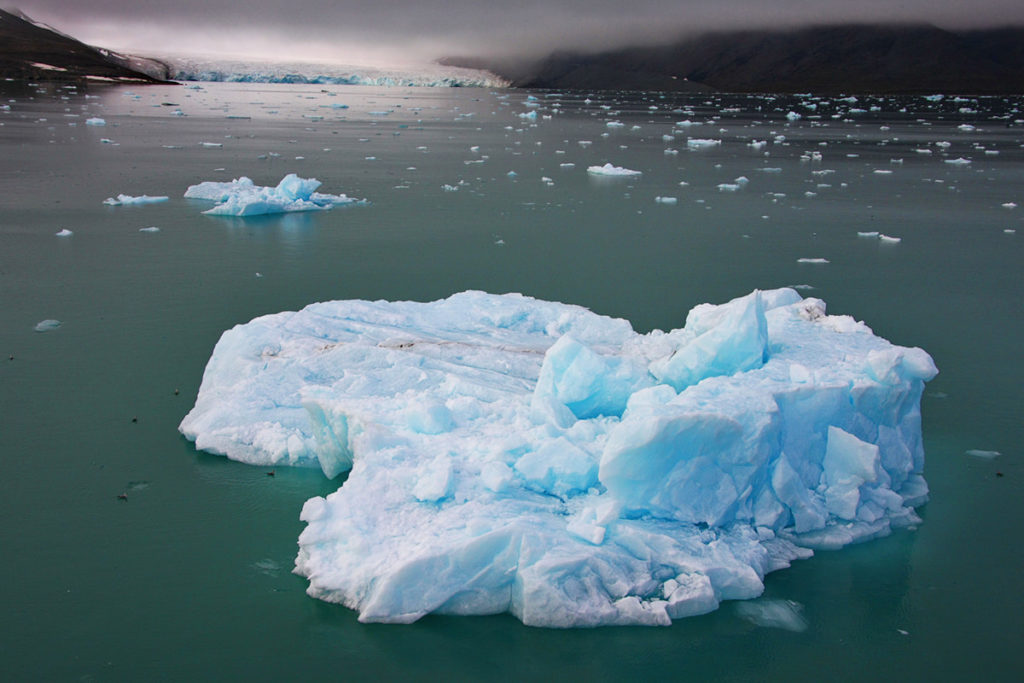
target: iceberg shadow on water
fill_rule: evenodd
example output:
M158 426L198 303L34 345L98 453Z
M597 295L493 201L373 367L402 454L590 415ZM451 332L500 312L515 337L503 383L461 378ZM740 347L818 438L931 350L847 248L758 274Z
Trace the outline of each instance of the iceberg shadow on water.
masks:
M724 304L695 306L682 329L639 335L626 321L599 316L581 307L511 295L464 292L434 303L335 301L259 318L225 332L211 355L195 405L179 428L198 448L252 464L320 467L328 478L352 470L336 493L306 501L295 571L309 579L308 594L358 610L362 621L409 623L429 613L482 614L510 612L529 625L561 627L631 624L658 625L716 609L722 600L753 599L762 593L764 576L822 548L838 548L920 522L913 509L927 500L919 405L924 383L937 373L931 358L921 349L894 346L848 316L827 316L824 302L782 289L755 292Z

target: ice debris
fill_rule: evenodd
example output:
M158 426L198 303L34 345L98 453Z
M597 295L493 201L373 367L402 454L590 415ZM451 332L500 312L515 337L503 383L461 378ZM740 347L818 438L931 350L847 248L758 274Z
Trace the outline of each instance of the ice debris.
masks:
M571 305L469 291L433 303L336 301L254 319L224 332L209 360L195 405L179 428L198 448L259 466L318 466L329 478L352 469L337 492L306 501L295 571L309 579L309 595L358 610L361 622L412 622L429 613L464 614L511 613L528 625L563 627L626 624L658 625L716 609L722 600L752 599L762 594L764 575L822 548L836 548L921 522L913 508L927 500L919 407L923 385L938 372L926 351L892 345L849 316L827 316L824 302L787 289L751 293L722 305L703 304L691 310L682 329L639 335L626 323ZM749 619L788 628L799 621L768 603L759 603Z
M244 176L228 182L207 181L189 187L184 194L185 198L215 201L217 205L203 213L210 215L233 216L245 216L330 209L335 206L366 202L343 195L324 194L315 191L322 183L314 178L304 179L292 173L287 175L274 187L257 186L250 178Z
M39 322L33 327L36 332L47 332L56 329L62 325L61 321L54 319L46 319Z
M74 235L72 230L64 228L54 234L59 237L68 237Z
M147 195L135 196L120 194L115 197L108 198L103 201L103 204L112 206L129 205L139 205L164 202L169 200L169 196L151 196Z

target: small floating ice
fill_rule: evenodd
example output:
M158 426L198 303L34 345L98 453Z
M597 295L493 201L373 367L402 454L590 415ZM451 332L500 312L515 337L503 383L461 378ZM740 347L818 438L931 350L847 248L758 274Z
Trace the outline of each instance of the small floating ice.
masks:
M858 231L857 233L858 237L865 238L871 238L875 239L879 238L880 234L878 231Z
M673 205L677 204L677 198L669 196L655 196L655 202L660 204Z
M721 139L706 139L692 138L687 140L687 147L690 149L706 149L722 145Z
M800 258L796 260L798 263L813 264L827 264L831 262L828 259L822 258Z
M185 198L208 200L219 202L214 208L202 212L209 215L234 216L247 216L329 209L335 206L366 202L343 195L322 194L315 191L321 184L320 180L300 178L294 173L286 175L275 187L256 186L250 178L244 176L229 182L208 181L189 187L184 194Z
M68 237L73 235L73 231L65 228L54 234L59 237Z
M993 459L1001 455L1000 451L991 450L972 449L965 451L965 454L974 457L984 459Z
M61 321L54 319L46 319L37 323L33 329L37 332L47 332L56 329L62 325Z
M950 160L948 159L943 161L947 164L963 166L968 165L972 163L972 161L968 159L960 157L960 158Z
M622 167L615 166L611 163L607 163L603 166L592 166L588 167L587 172L592 175L605 176L637 176L642 175L642 171L633 170Z
M129 205L139 205L164 202L169 200L169 196L151 196L147 195L135 196L120 194L115 198L111 197L104 200L103 204L112 206Z
M739 615L746 620L760 627L778 628L795 632L802 632L806 630L808 625L802 613L804 607L798 602L787 600L778 600L761 599L737 603L736 610Z
M148 226L150 227L140 228L138 232L149 233L155 233L160 231L160 228L155 226Z
M883 234L879 234L878 238L880 242L893 244L901 242L903 238L891 236Z
M102 118L96 117L88 118L85 122L86 125L91 126L106 126L106 121Z

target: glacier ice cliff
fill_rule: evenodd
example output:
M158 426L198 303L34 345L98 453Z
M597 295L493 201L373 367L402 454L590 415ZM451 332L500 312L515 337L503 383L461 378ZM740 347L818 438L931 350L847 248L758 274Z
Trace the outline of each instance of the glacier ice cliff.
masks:
M320 467L328 478L352 470L337 492L306 501L295 571L309 579L309 595L357 609L361 621L410 623L428 613L483 614L510 612L528 625L562 627L631 624L659 625L716 609L721 601L760 596L765 575L823 548L837 548L919 522L913 509L927 500L919 405L924 383L938 373L930 356L920 349L894 346L848 316L827 316L824 302L782 289L752 293L721 305L702 304L690 311L683 329L640 335L625 321L597 315L583 308L521 296L464 292L433 303L337 301L261 317L225 332L212 352L195 405L179 428L198 448L252 464Z

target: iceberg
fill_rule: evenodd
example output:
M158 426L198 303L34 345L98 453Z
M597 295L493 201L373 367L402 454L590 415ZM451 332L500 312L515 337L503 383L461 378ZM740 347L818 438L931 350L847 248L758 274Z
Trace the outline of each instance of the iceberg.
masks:
M205 200L217 202L216 206L202 213L210 215L233 216L247 216L329 209L335 206L366 202L343 195L324 194L315 191L322 183L315 178L305 179L293 173L287 175L274 187L257 186L250 178L244 176L228 182L206 181L189 187L184 194L185 198Z
M305 502L295 571L309 580L308 595L357 610L363 622L410 623L429 613L471 615L509 612L529 626L659 625L714 610L722 601L758 598L766 574L822 549L837 548L921 522L913 509L927 500L919 405L924 386L938 371L926 351L892 345L849 316L827 315L824 302L787 289L754 292L724 304L696 306L680 329L639 334L625 321L595 314L585 308L515 295L467 291L436 302L334 301L261 317L226 331L213 350L194 406L178 428L197 448L255 465L315 467L331 478L350 471L337 492Z

